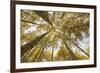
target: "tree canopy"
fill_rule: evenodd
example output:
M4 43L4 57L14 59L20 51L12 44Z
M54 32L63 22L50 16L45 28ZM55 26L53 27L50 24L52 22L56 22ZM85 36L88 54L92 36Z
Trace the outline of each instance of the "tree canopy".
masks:
M21 12L21 20L20 18L21 24L21 29L20 33L21 35L21 62L36 62L53 61L59 61L76 60L86 60L90 58L89 51L89 21L90 17L89 13L74 12L70 12L52 11L42 11L28 10L22 9Z

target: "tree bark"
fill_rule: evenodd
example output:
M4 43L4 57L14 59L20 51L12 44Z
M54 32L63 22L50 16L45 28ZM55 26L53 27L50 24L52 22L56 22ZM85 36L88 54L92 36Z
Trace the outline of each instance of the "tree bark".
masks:
M67 50L70 52L70 56L71 55L73 60L77 60L77 58L69 47L64 39L63 40L63 41Z
M35 11L35 13L39 15L41 17L52 26L54 27L52 23L50 21L48 16L48 12L44 11Z
M37 61L38 57L39 58L41 54L41 52L42 54L47 44L48 38L47 38L43 44L42 45L42 46L35 56L33 61ZM39 57L37 56L39 55ZM40 53L40 55L39 54Z
M31 23L36 25L40 25L36 23L31 21L21 19L22 22Z
M52 48L51 60L52 61L53 61L54 51L54 45Z
M44 52L45 48L44 46L41 51L40 49L41 53L37 59L37 62L39 62L39 60ZM37 55L38 55L38 54L37 53Z
M75 43L71 41L78 49L79 47L79 51L80 50L89 57L89 54L87 53L80 47Z
M61 17L61 19L64 17L65 13L64 11Z
M22 57L24 53L28 51L26 50L32 49L41 39L49 33L49 32L46 33L38 37L34 40L26 44L21 46L21 55Z

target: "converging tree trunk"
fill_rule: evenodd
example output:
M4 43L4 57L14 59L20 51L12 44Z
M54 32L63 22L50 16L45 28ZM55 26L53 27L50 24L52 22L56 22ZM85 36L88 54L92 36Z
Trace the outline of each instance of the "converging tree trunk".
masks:
M22 52L21 50L21 55L22 57L24 53L28 51L26 50L32 49L43 37L49 33L49 32L46 33L38 37L34 40L26 44L21 46L21 47Z
M63 40L63 41L67 50L70 52L70 56L71 55L73 60L77 60L77 58L69 47L64 39Z

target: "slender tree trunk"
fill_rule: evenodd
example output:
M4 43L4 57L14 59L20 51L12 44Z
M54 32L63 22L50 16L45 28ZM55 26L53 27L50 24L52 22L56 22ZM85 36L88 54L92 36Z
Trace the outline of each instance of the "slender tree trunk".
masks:
M44 53L45 47L41 50L41 53L39 57L37 58L37 62L39 62L40 58L41 58L43 53Z
M44 55L46 52L48 48L48 45L44 52L39 59L39 63L41 61L44 56Z
M41 56L41 53L43 53L44 50L47 44L48 38L45 41L40 49L35 56L33 61L37 61L38 58L37 58L39 54L40 53ZM40 53L40 52L42 52Z
M64 11L61 17L61 19L64 17L65 13Z
M54 51L54 45L52 48L51 60L52 61L53 61Z
M41 17L52 26L54 27L52 23L50 21L48 16L48 12L44 11L35 11L35 13L39 15Z
M26 54L24 53L28 51L26 50L32 49L41 39L49 33L50 32L48 32L44 34L39 37L38 37L34 40L26 44L21 46L21 56L22 58L23 54Z
M52 20L54 23L55 19L55 12L53 12L53 20Z
M89 54L87 53L80 47L75 43L71 41L78 49L79 47L79 51L80 50L89 57Z
M33 53L35 49L33 48L31 49L30 49L23 55L21 59L23 61L21 62L26 62L28 58L32 53L32 51Z
M70 56L71 55L73 60L77 60L77 58L69 47L64 39L63 40L63 41L67 50L70 52Z
M39 25L39 24L32 21L25 20L21 19L22 22L30 23L35 25Z
M23 56L21 58L21 62L25 62L25 60L30 53L30 48L28 51L27 49L27 53L26 51L24 55L23 53Z

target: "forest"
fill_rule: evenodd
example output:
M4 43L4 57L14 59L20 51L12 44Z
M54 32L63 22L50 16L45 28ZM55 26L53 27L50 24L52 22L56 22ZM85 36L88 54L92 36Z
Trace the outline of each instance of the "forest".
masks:
M90 58L90 40L89 29L90 21L90 17L89 13L76 12L72 12L52 11L42 11L32 10L22 9L20 12L21 16L20 17L20 37L21 61L22 63L37 62L46 62L59 61L63 61L80 60L89 60Z

